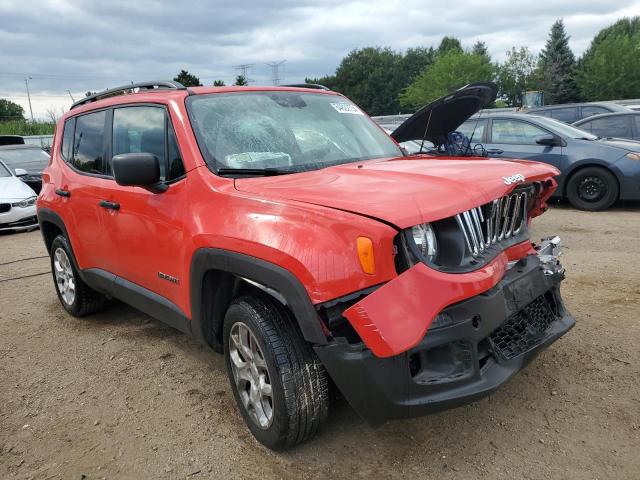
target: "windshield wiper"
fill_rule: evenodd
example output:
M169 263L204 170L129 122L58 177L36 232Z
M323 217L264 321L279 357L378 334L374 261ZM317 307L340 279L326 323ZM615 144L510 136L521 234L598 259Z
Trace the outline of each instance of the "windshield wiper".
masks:
M217 170L217 174L222 175L226 175L259 176L272 176L289 174L297 172L290 170L286 170L274 168L266 168L262 169L252 168L220 168Z

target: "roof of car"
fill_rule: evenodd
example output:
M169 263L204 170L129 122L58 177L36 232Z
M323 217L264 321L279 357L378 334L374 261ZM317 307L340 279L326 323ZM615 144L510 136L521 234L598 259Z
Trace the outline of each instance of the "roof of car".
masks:
M567 108L581 106L603 106L612 107L617 110L622 112L629 109L627 107L614 102L602 101L600 102L581 102L561 104L546 105L538 107L532 107L523 111L527 112L531 112L535 111L555 109L560 108Z
M625 112L611 112L594 115L589 116L572 123L574 125L582 124L595 119L616 116L640 115L639 111L630 110Z
M90 111L115 105L136 102L152 102L160 97L165 99L169 98L178 99L193 95L203 95L207 94L268 91L294 91L318 94L341 95L321 86L311 84L307 87L297 85L293 86L238 86L234 85L218 87L209 86L185 87L176 82L144 82L105 90L75 102L63 118L65 119L78 113ZM132 92L132 88L138 90Z
M0 150L21 150L32 149L43 150L40 146L32 144L17 144L13 145L0 145Z

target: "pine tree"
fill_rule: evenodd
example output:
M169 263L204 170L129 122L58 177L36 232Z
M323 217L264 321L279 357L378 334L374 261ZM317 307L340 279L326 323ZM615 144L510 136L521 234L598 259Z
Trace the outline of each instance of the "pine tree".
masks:
M185 70L181 70L180 72L173 80L180 83L184 86L187 87L202 86L199 78Z
M244 75L239 74L236 78L235 84L233 85L240 86L247 86L248 84L248 82Z
M222 80L214 80L213 85L215 87L220 87L225 86L225 82Z
M557 104L579 101L579 91L574 77L575 57L568 44L569 38L565 31L563 22L560 18L553 25L545 47L540 55L540 66L545 103L550 104Z
M474 43L471 53L478 55L482 57L487 61L485 62L490 62L491 60L486 43L482 41L479 40Z

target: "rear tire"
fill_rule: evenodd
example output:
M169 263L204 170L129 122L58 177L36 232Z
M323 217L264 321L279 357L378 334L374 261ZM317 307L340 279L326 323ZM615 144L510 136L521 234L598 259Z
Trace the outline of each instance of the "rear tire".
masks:
M309 345L304 339L287 310L280 304L267 298L244 295L233 301L225 314L223 337L225 359L232 390L244 420L254 436L259 442L272 449L277 450L288 448L313 437L327 416L329 403L327 374L323 366Z
M600 211L608 209L618 199L619 189L618 183L616 177L609 171L604 168L595 166L581 169L572 175L568 181L567 186L567 197L572 206L581 210L594 211Z
M54 283L60 302L67 312L76 317L82 317L101 310L107 302L107 297L92 289L81 279L75 266L71 249L67 239L63 235L58 235L52 242L50 250L51 266Z

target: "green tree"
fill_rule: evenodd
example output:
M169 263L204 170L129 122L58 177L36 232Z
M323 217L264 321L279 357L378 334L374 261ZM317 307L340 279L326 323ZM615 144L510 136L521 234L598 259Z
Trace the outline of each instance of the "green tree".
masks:
M579 100L579 91L575 79L575 57L568 44L569 38L565 31L563 22L560 18L553 24L545 47L541 52L539 65L545 99L545 103L550 104L566 103Z
M24 114L24 110L21 106L16 103L6 99L0 99L0 122L21 121L25 121Z
M349 97L368 113L374 115L394 114L399 112L398 94L403 86L402 55L387 48L371 47L352 51L343 59L335 74L335 89Z
M335 75L328 75L321 77L313 78L305 77L305 83L312 84L317 84L322 85L332 90L336 90L337 83Z
M402 59L402 79L403 87L408 86L423 70L434 62L436 53L433 47L416 47L407 49Z
M244 75L241 75L241 74L237 76L234 85L239 86L247 86L248 84L248 82Z
M590 46L578 63L577 80L582 96L589 101L618 99L623 98L637 98L640 94L640 70L638 66L640 59L640 17L621 19L612 25L600 31L593 39Z
M485 58L487 62L490 62L491 60L486 43L482 41L478 40L474 44L472 48L471 53L481 56Z
M214 80L213 85L215 87L220 87L225 86L225 82L222 80Z
M462 46L459 40L454 37L444 36L441 41L436 51L437 55L442 55L448 53L452 51L462 52L463 50Z
M185 70L181 70L180 72L173 80L180 83L186 87L202 86L199 78Z
M511 50L507 51L505 61L497 67L497 72L499 91L499 96L505 100L508 106L522 106L522 94L527 90L538 88L538 79L536 73L537 58L525 47L516 48L512 46Z
M469 83L483 81L492 81L495 76L495 66L482 56L453 49L448 53L438 56L433 64L425 69L400 95L400 103L404 106L414 108L420 107L456 89Z

